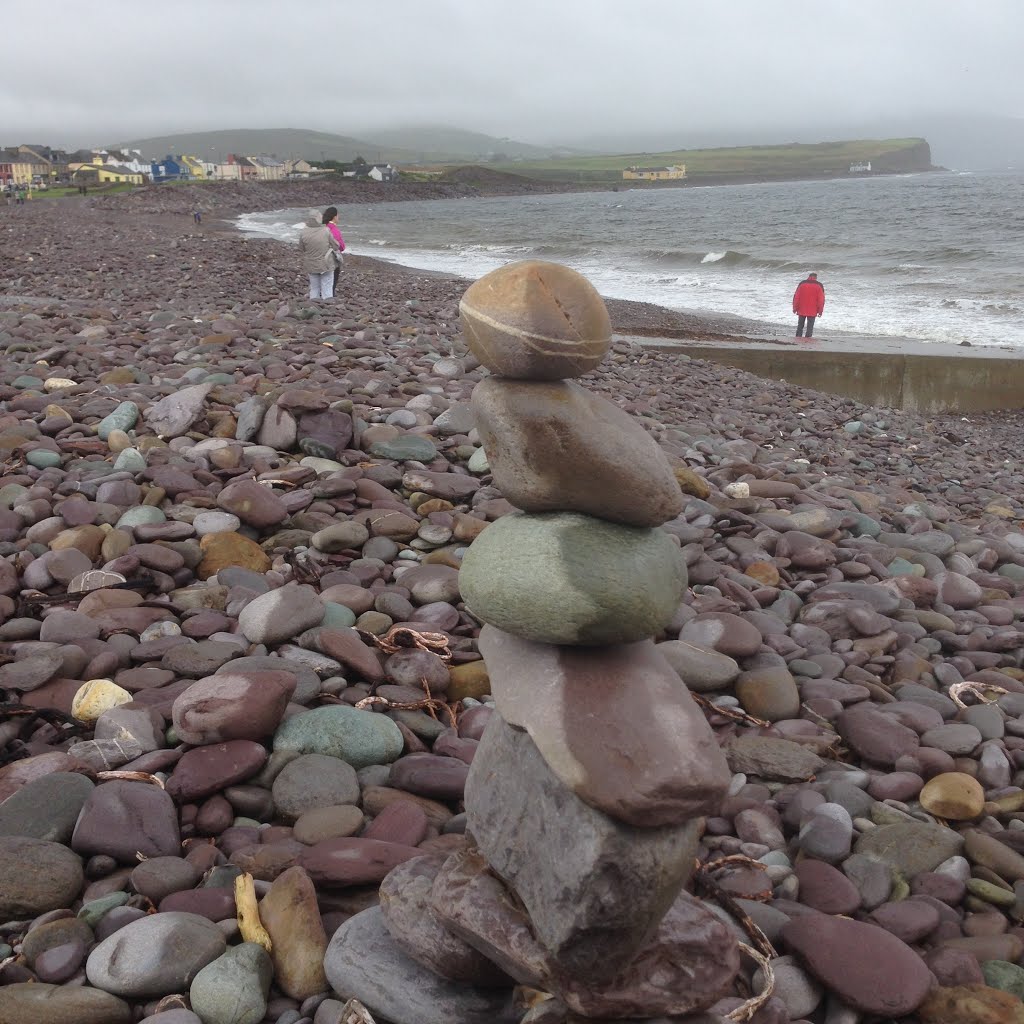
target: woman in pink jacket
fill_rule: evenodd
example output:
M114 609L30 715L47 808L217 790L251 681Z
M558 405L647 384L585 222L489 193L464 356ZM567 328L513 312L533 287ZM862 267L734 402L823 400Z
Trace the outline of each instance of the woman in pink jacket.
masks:
M339 227L337 223L338 211L336 207L332 206L326 209L323 214L323 222L337 242L341 252L345 251L346 246ZM337 265L334 270L333 293L336 297L339 278L343 259L340 254L336 254Z

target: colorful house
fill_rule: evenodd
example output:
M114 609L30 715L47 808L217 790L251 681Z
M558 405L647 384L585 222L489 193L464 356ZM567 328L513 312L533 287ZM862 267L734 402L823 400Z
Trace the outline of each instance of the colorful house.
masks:
M146 180L144 174L126 166L105 164L102 157L96 156L91 162L79 164L72 174L72 181L81 184L102 184L111 183L141 185Z
M202 180L207 177L204 163L200 158L193 155L183 155L178 158L179 163L189 170L189 178Z
M627 168L621 173L624 180L651 180L655 181L670 180L684 180L687 176L685 163L663 167L641 167L635 166Z
M167 155L162 161L152 163L150 174L153 182L181 181L189 180L191 176L188 166L182 162L182 158L171 155Z
M33 178L31 161L19 152L7 150L0 150L0 186L12 185L17 186L30 186Z

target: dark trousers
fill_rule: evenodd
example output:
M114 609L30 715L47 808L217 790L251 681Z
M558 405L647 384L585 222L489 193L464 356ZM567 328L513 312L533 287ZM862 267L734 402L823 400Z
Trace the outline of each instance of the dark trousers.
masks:
M813 334L814 325L816 317L812 316L807 317L803 316L799 316L797 329L796 333L796 337L804 336L805 321L806 323L806 337L811 338Z
M333 287L333 294L337 296L338 283L341 271L341 267L339 266L334 268Z

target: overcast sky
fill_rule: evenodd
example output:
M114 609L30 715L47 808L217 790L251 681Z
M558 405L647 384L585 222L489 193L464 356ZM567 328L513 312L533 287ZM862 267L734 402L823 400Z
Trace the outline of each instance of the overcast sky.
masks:
M975 6L956 0L632 0L282 0L98 0L49 0L44 4L7 1L0 22L0 145L28 141L81 146L172 132L244 127L309 128L364 136L375 128L421 122L444 123L526 141L556 143L596 132L695 129L730 129L862 121L893 115L962 112L1024 116L1024 1L988 0Z

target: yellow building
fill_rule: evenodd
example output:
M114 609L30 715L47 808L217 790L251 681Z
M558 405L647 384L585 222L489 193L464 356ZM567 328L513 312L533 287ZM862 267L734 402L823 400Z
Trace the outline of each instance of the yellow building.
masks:
M666 180L682 180L687 177L685 164L681 164L664 167L641 167L635 166L625 169L622 176L624 180L651 180L655 181Z
M102 157L96 155L91 162L75 163L69 165L73 173L73 179L77 182L92 184L111 183L124 183L136 185L144 184L145 179L144 175L127 167L118 165L104 165Z
M202 160L195 156L189 155L183 155L178 158L179 163L187 167L191 175L195 179L207 179L206 169Z
M15 186L31 186L33 179L33 174L31 162L17 153L8 153L0 152L0 184L8 181Z

